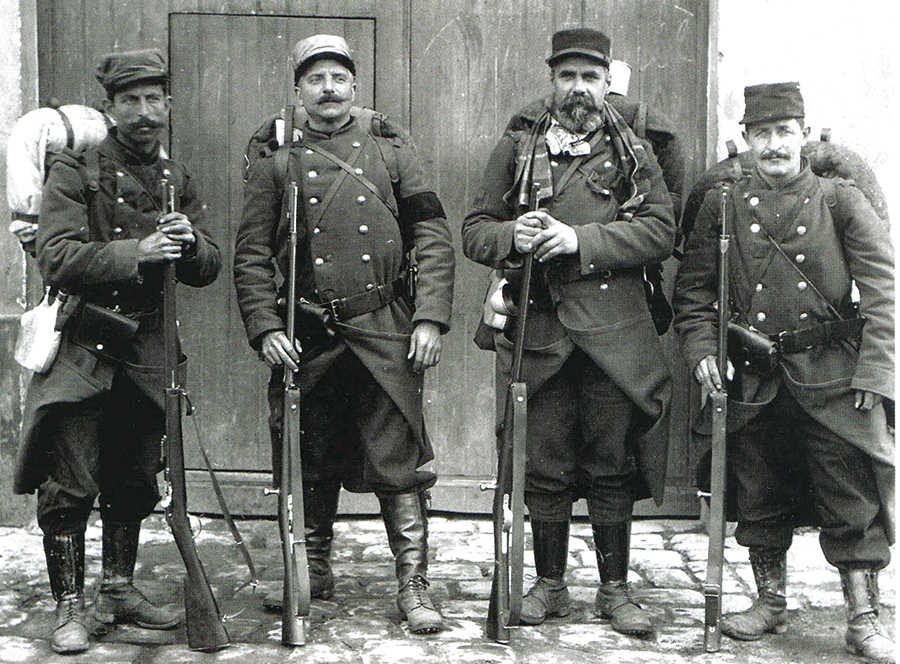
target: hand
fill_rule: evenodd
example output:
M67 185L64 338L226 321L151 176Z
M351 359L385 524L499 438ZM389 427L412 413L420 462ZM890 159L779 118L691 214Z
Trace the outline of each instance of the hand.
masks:
M10 229L22 245L24 245L35 240L37 232L38 226L37 224L19 220L10 225Z
M862 412L868 412L884 400L881 395L871 392L863 390L855 390L854 393L855 409Z
M697 365L694 370L694 377L698 382L707 392L720 391L723 389L723 383L717 367L717 360L716 356L711 354L703 358ZM734 373L734 367L730 360L728 360L726 369L727 379L732 380Z
M407 360L413 360L412 370L416 373L437 365L440 359L442 344L439 325L430 321L420 321L412 332Z
M531 244L535 247L534 256L540 263L565 254L576 254L578 250L578 238L574 228L554 218L543 209L526 213L521 218L539 221L541 230L531 238Z
M157 230L164 233L171 239L180 242L185 248L196 242L196 237L191 222L183 213L177 212L172 212L164 215L158 220Z
M138 259L139 263L163 263L176 260L181 257L183 246L181 242L172 238L164 232L158 230L139 241L138 246Z
M302 351L300 344L295 338L293 349L285 332L281 330L276 330L266 334L263 339L260 352L260 356L270 368L286 364L293 371L298 371L299 355Z
M514 241L515 249L520 253L531 253L534 248L534 238L540 231L543 227L540 219L534 216L534 212L528 212L516 219L514 227Z

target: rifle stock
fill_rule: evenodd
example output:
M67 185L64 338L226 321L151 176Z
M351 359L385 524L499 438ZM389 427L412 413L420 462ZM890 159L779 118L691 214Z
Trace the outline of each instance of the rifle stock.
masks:
M711 472L708 531L709 536L706 580L704 585L705 613L704 647L707 652L716 652L720 649L721 637L721 606L726 516L725 511L727 466L727 420L728 398L725 382L727 378L727 324L729 316L728 250L730 239L727 230L726 219L728 188L723 186L722 193L722 204L721 233L719 241L719 255L717 351L716 363L723 389L710 394L712 413Z
M229 645L230 641L201 561L198 555L188 519L182 429L182 410L185 393L179 377L180 345L178 340L176 294L176 268L172 261L164 266L163 281L163 312L166 368L168 383L165 393L165 430L164 447L166 463L165 472L167 487L164 504L166 517L186 569L184 584L185 616L189 649L210 652L219 650ZM165 178L161 182L161 190L164 203L163 212L175 211L174 189Z
M492 585L485 631L487 637L500 643L509 643L511 627L518 625L521 613L523 589L524 545L524 495L527 424L527 387L522 378L522 366L526 325L529 306L531 276L533 268L533 253L527 253L524 258L522 284L518 302L511 376L507 391L503 422L498 431L498 466L496 483L487 487L495 490L492 509L495 553ZM537 210L540 184L533 184L530 199L530 209Z

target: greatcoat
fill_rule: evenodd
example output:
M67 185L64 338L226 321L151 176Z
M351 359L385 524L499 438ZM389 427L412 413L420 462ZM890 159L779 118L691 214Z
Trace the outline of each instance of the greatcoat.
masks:
M285 292L276 284L276 269L283 277L289 270L288 229L283 207L285 182L298 182L299 207L297 296L318 304L359 295L400 279L405 269L406 251L414 247L417 271L413 311L404 297L347 320L337 320L337 338L319 347L303 346L300 370L295 377L303 395L312 390L338 355L350 348L400 409L418 443L419 466L434 458L424 427L422 408L423 375L414 373L407 357L412 329L420 321L436 322L444 333L449 329L452 304L454 263L450 232L442 208L407 137L385 119L382 137L369 134L354 117L347 125L328 135L304 125L302 139L292 144L285 174L275 155L258 160L251 168L245 190L245 201L235 249L234 274L237 297L250 345L258 351L267 332L286 329L277 301ZM309 148L309 144L320 146L346 163L378 188L379 196L329 158ZM303 327L317 324L298 316L298 336L323 336ZM397 441L375 440L376 445L395 445ZM331 189L337 178L342 180L336 190Z
M638 468L645 485L637 497L651 496L661 504L665 485L671 397L671 378L668 363L645 301L642 266L663 261L673 252L675 224L671 200L649 143L632 135L639 164L637 175L649 184L642 200L630 218L618 210L627 197L624 174L608 138L598 142L561 192L556 185L573 159L568 156L551 157L554 196L541 204L551 216L575 228L580 248L577 255L561 256L542 266L535 262L536 271L546 280L552 305L532 308L528 320L523 371L529 394L535 393L551 377L557 373L577 346L632 400L640 414L633 432ZM515 186L517 145L523 132L534 126L546 105L532 105L507 125L521 129L506 131L489 158L481 188L463 225L463 249L467 258L497 269L516 267L523 257L514 248ZM500 371L510 375L512 343L502 334L495 335ZM541 436L541 432L529 430L529 436Z
M64 329L58 354L49 372L32 376L24 408L22 437L14 474L14 488L17 493L31 493L43 482L48 464L41 432L42 422L52 404L81 402L111 388L116 373L120 371L163 409L165 382L161 291L163 266L138 263L138 242L156 229L161 207L160 180L165 174L176 187L176 209L185 214L195 228L196 244L175 264L178 281L197 288L214 282L221 265L219 250L204 229L204 208L183 165L156 155L148 158L137 155L117 140L115 127L96 150L100 179L92 184L84 163L92 161L90 156L65 151L52 160L44 190L36 243L38 263L45 285L61 288L72 296L66 304L90 302L142 321L130 343L113 357L104 348L73 339L80 315L76 307Z

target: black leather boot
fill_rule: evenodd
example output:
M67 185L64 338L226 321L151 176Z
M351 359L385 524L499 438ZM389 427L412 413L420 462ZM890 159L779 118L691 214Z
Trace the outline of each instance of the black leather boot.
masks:
M841 583L847 611L848 626L845 636L845 642L848 651L869 661L880 662L895 662L895 653L894 644L884 633L878 621L880 606L877 572L873 570L861 569L840 569Z
M337 512L340 489L340 481L324 481L308 482L304 481L304 502L305 530L311 599L330 599L334 594L335 585L333 573L330 564L333 536L333 527ZM266 595L263 602L265 608L274 611L282 611L283 593L280 591Z
M749 555L758 591L758 598L750 609L724 616L722 620L722 633L737 640L752 641L760 639L765 633L783 634L787 631L786 574L787 570L786 551L773 551L754 547L750 549Z
M427 567L427 521L424 492L417 491L412 493L394 494L378 494L390 548L395 557L395 568L399 586L397 605L402 615L407 619L411 633L434 633L443 629L443 618L428 594Z
M602 618L609 619L614 630L627 635L642 637L650 637L653 633L653 626L646 611L630 597L627 579L629 562L631 521L622 523L592 525L601 585L598 589L595 602L595 611Z
M96 618L104 624L133 623L145 629L172 629L182 621L182 612L171 605L155 606L132 584L139 540L140 522L123 522L103 521L102 536L102 581L95 606Z
M44 535L43 542L52 594L57 603L55 625L51 641L52 651L62 654L74 654L86 651L89 646L84 611L84 532L72 534Z
M535 562L538 579L523 599L520 620L522 624L535 625L543 623L546 618L553 616L567 616L570 611L570 601L569 594L564 578L567 563L568 551L569 521L555 522L531 519L531 527L533 538Z

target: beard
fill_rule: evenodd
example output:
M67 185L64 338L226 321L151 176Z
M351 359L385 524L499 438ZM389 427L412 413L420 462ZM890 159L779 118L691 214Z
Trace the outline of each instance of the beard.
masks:
M570 92L562 101L554 105L558 121L568 130L577 134L586 134L594 131L602 125L602 112L590 95L584 93Z

